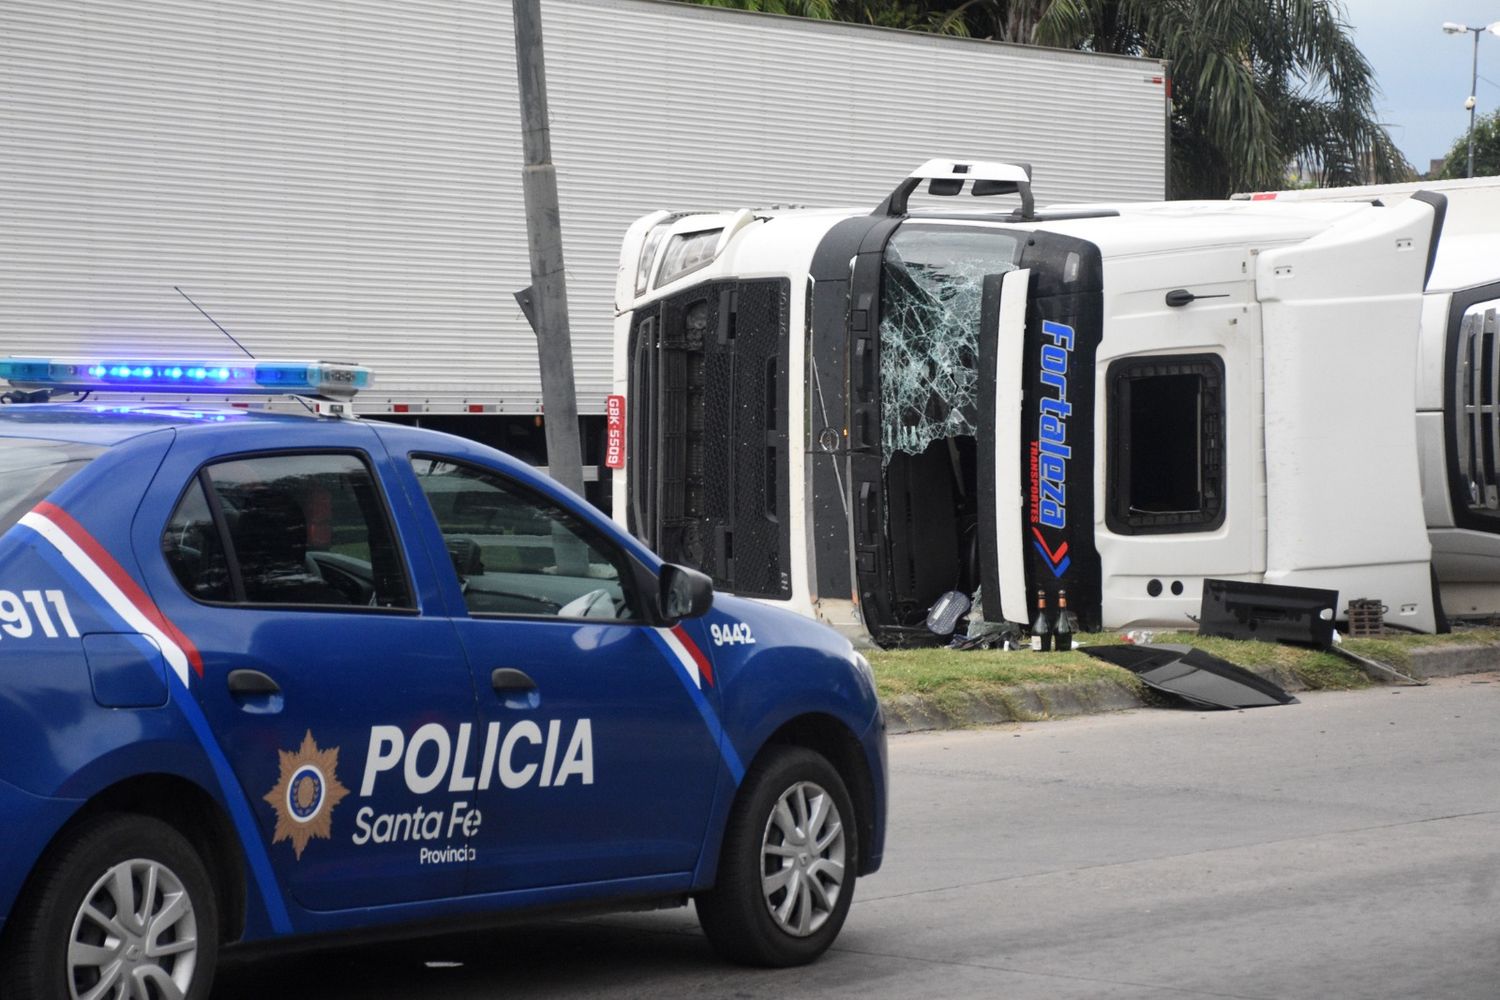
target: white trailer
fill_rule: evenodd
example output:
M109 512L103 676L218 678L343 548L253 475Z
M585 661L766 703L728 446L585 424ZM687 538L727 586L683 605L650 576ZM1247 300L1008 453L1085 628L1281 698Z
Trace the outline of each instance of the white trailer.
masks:
M719 585L790 606L886 644L920 635L927 609L945 590L982 591L985 618L1027 624L1041 590L1051 605L1063 589L1087 626L1191 625L1209 579L1317 588L1385 603L1389 623L1425 632L1444 625L1433 566L1460 613L1489 609L1500 592L1500 354L1495 254L1459 252L1494 236L1438 237L1464 204L1434 191L1340 200L1321 198L1062 206L1035 212L1025 171L1008 165L931 160L875 210L647 216L623 244L616 391L625 397L625 477L616 479L615 517L667 556L708 570ZM1019 209L974 211L950 197L915 210L906 201L921 180L945 195L984 187L1023 195Z
M502 2L377 0L353 5L182 0L84 4L5 0L0 16L0 354L238 355L234 348L175 289L180 287L256 354L359 360L377 375L355 406L364 412L424 414L423 421L509 445L494 425L530 434L541 404L534 338L511 295L530 283L520 180L522 164L510 4ZM1056 51L643 0L550 0L543 5L555 159L558 167L580 411L601 426L610 383L613 298L620 236L634 218L662 203L696 206L870 200L922 150L951 145L996 157L1030 155L1048 198L1138 200L1163 197L1166 159L1166 66L1158 61Z

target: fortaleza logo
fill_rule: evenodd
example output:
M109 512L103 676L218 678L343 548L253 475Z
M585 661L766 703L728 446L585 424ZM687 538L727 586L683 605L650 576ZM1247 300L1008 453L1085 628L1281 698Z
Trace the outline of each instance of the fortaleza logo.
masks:
M298 751L279 751L280 773L278 783L263 797L277 813L272 843L290 840L298 861L311 838L330 839L332 810L349 793L336 776L339 748L319 749L309 729Z
M408 736L399 726L372 726L359 798L373 796L381 775L399 769L407 792L421 797L440 791L456 794L488 791L496 782L504 788L586 786L594 782L591 720L577 719L564 740L563 721L547 721L545 731L537 722L522 719L503 732L500 722L488 723L481 749L475 746L472 723L461 723L453 734L441 723L427 723ZM298 861L311 838L331 839L333 808L351 792L336 777L339 748L319 749L309 730L297 752L280 751L280 779L264 799L274 808L277 820L272 843L290 840ZM356 814L353 844L419 843L477 837L482 821L481 810L462 798L429 809L420 804L410 811L377 813L373 806L363 805ZM474 860L473 847L422 847L418 858L422 864ZM480 749L477 771L470 749Z
M1039 360L1039 380L1044 390L1038 395L1036 414L1037 437L1030 443L1030 517L1034 537L1033 542L1056 576L1063 576L1070 563L1065 540L1055 551L1047 545L1040 526L1066 531L1067 525L1066 471L1073 452L1068 442L1068 422L1072 412L1068 389L1070 362L1075 340L1073 327L1045 320L1042 325L1043 335L1051 341L1042 343Z

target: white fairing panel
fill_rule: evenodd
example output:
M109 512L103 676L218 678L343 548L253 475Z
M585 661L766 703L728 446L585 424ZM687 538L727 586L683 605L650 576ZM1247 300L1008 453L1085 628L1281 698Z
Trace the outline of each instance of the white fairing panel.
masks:
M1428 632L1436 626L1417 454L1415 381L1422 288L1434 218L1431 206L1415 200L1349 220L1302 244L1262 253L1256 273L1264 330L1267 583L1338 589L1342 606L1351 598L1379 598L1389 607L1388 622Z
M1025 321L1027 304L1026 294L1031 276L1029 268L1004 274L999 315L998 359L995 383L996 442L1018 448L1022 435L1020 401L1023 395ZM1001 586L1003 614L1008 621L1027 621L1029 611L1024 571L1026 534L1023 525L1024 494L1020 460L1002 445L995 461L996 479L994 485L997 513L996 536L1000 549L998 561L1002 575Z

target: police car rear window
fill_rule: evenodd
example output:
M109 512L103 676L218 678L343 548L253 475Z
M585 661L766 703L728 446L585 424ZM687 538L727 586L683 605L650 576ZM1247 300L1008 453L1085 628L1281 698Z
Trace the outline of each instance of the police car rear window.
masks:
M10 528L23 515L104 450L100 447L22 438L0 438L0 534Z

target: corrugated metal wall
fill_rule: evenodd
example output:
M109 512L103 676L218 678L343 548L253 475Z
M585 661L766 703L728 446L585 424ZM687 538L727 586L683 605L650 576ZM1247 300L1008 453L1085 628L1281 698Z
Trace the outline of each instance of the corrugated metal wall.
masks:
M173 288L180 285L256 354L357 358L378 371L370 409L398 400L454 410L467 399L529 413L540 400L533 339L510 293L528 284L512 27L508 1L5 0L0 6L0 353L221 353L233 348ZM874 205L914 165L935 154L1032 161L1039 201L1161 198L1165 164L1163 90L1159 63L1040 50L637 0L551 0L544 9L555 158L559 175L581 413L600 413L608 390L613 283L619 240L629 221L655 208L723 208L777 203Z

